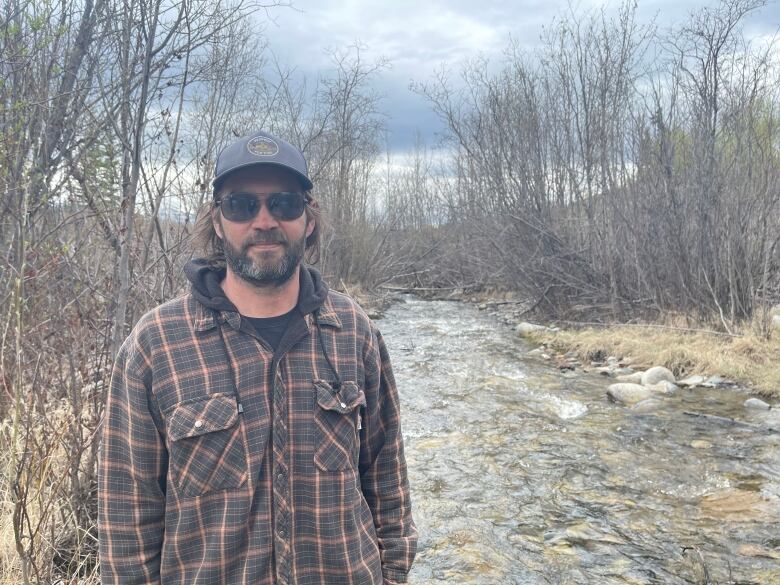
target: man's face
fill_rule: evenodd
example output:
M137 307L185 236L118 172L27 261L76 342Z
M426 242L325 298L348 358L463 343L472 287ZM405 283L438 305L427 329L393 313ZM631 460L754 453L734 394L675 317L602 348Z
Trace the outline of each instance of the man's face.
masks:
M314 230L314 220L307 222L305 213L299 218L289 221L279 220L270 214L263 194L263 204L258 214L250 221L243 223L233 222L223 217L219 207L214 210L212 216L215 229L222 242L228 266L238 277L258 287L277 287L288 281L293 275L302 261L306 238ZM236 172L228 176L219 191L220 199L232 193L243 192L261 194L289 191L301 191L300 181L291 173L283 169L272 167L250 167Z

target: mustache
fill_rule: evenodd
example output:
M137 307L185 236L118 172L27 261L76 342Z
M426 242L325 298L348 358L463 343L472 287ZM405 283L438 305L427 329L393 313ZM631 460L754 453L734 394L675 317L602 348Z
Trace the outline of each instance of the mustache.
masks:
M270 230L266 231L260 231L256 232L245 241L242 248L245 250L251 246L257 244L276 244L287 245L287 240L282 232L275 230Z

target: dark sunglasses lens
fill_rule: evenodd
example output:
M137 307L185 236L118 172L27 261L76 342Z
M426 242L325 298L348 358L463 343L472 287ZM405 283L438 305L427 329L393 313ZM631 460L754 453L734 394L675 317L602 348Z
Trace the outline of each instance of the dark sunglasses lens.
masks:
M249 222L258 214L262 204L259 196L252 193L234 193L223 198L220 204L224 219L235 222ZM288 221L299 218L303 214L305 207L305 199L303 193L291 192L271 193L266 200L266 204L271 215L279 220Z
M229 221L238 222L245 222L249 221L255 217L259 210L259 202L255 195L248 193L239 193L226 196L220 204L223 216Z
M297 219L303 214L305 207L305 200L303 194L295 192L272 193L268 198L267 203L270 212L275 218L286 221Z

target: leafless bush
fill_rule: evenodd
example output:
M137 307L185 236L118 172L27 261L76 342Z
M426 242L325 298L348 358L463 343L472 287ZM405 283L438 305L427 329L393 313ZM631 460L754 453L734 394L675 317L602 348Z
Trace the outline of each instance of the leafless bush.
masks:
M704 320L716 320L727 330L765 310L778 298L778 216L778 56L774 46L750 48L742 38L738 27L745 15L765 5L764 0L729 0L694 13L690 21L665 36L635 22L635 5L627 2L614 20L601 13L572 14L553 25L540 52L532 56L510 46L504 68L495 75L481 62L468 63L461 72L467 87L458 93L445 73L432 85L418 87L449 127L449 143L455 151L451 167L451 216L446 226L455 242L465 237L470 244L457 257L470 273L466 280L491 279L486 284L509 284L541 302L539 306L557 314L576 306L605 311L618 318L632 318L640 312L681 311Z

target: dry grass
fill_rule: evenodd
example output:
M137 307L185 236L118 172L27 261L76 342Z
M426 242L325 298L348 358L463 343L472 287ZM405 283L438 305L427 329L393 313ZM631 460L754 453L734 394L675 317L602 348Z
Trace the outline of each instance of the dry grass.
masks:
M47 583L51 585L97 585L100 581L91 551L86 551L79 558L87 564L70 576L63 576L61 571L54 570L54 559L66 543L68 536L73 533L72 505L63 479L67 477L67 457L66 446L57 439L62 437L51 437L52 429L63 428L71 414L66 406L51 408L48 413L51 426L35 427L31 432L41 437L46 433L54 447L45 455L33 449L28 451L27 475L22 476L20 480L25 483L31 493L24 506L31 526L37 531L31 547L29 538L25 533L25 543L29 548L41 574L30 576L30 583ZM0 525L0 585L20 585L24 583L21 561L16 546L13 518L14 507L12 454L13 450L11 421L0 419ZM15 449L22 450L21 438ZM37 444L45 443L42 438Z
M580 359L587 361L614 356L625 359L638 369L658 365L666 366L678 377L695 374L708 375L718 375L746 386L755 393L774 399L780 398L780 335L776 334L772 339L766 340L750 332L740 337L719 336L706 333L686 333L669 330L616 325L602 328L571 329L558 332L542 332L533 335L534 339L562 351L576 351Z

